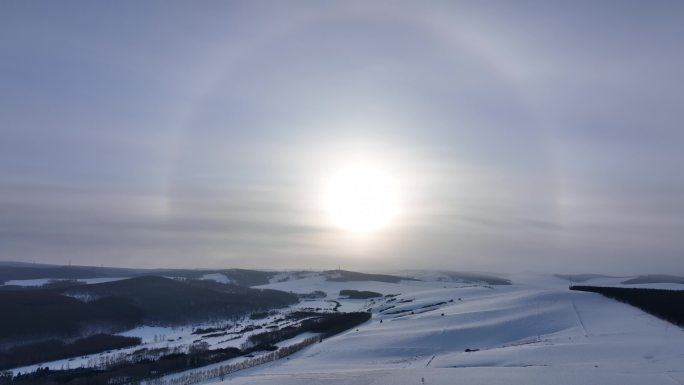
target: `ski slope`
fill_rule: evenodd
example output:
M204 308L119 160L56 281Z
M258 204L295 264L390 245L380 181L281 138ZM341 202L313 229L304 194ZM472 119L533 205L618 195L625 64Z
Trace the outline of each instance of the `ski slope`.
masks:
M298 306L315 306L333 298L341 302L341 311L372 310L373 318L365 324L296 353L289 358L235 373L224 380L207 383L244 384L343 384L347 385L418 384L664 384L672 385L684 384L684 333L681 329L632 307L593 293L568 291L567 281L551 276L523 275L511 278L515 284L507 286L483 286L450 282L403 281L399 283L363 282L331 282L319 275L313 274L304 278L272 283L264 287L300 293L322 290L328 294L328 299L301 302ZM338 300L338 292L344 289L368 290L398 296L372 300Z

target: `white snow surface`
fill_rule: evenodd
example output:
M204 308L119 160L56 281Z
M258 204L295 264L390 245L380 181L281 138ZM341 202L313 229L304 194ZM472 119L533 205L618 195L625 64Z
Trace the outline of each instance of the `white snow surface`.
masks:
M510 277L515 284L508 286L478 286L453 283L404 281L396 284L375 282L327 282L321 275L269 284L262 287L302 293L321 290L329 294L325 300L303 301L298 307L329 305L328 300L338 300L344 311L372 309L373 318L365 324L302 350L288 358L231 374L222 382L228 384L343 384L347 385L418 384L640 384L684 384L684 334L682 329L630 306L593 293L569 291L567 281L553 277L528 274ZM371 290L385 294L399 294L396 299L346 300L337 298L341 289ZM469 353L465 349L479 349Z
M212 273L208 274L204 274L200 279L205 280L212 280L220 283L227 284L232 283L232 280L228 278L225 274L219 273Z

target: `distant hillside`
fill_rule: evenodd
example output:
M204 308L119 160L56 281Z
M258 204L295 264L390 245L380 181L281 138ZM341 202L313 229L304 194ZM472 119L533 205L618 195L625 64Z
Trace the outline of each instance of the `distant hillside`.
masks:
M434 282L448 282L468 284L479 285L510 285L511 281L507 279L488 273L441 270L408 270L403 272L407 277L411 277L419 281Z
M617 277L605 275L597 274L554 274L554 276L563 279L574 282L584 282L592 279L603 278L617 278Z
M475 273L445 271L444 274L448 276L451 280L456 281L466 282L473 283L485 283L491 285L510 285L511 281L510 280L498 277L492 275Z
M278 273L255 270L241 269L228 269L226 270L215 270L216 273L224 274L229 279L236 284L242 286L249 287L268 284L271 278Z
M10 280L22 280L46 278L65 279L79 279L108 277L125 276L134 275L133 271L122 269L111 270L100 268L77 267L67 266L48 266L40 265L35 267L23 266L0 266L0 284Z
M132 277L150 275L198 279L207 274L219 273L224 275L235 284L248 287L267 284L276 273L263 271L242 269L138 269L86 266L61 266L55 265L0 261L0 284L12 280L46 279L76 279L122 277Z
M623 284L640 284L663 283L667 283L684 284L684 277L679 276L667 275L642 275L620 282Z
M199 270L189 269L156 269L154 270L145 270L134 275L134 276L147 275L151 275L182 278L193 279L199 279L208 274L223 274L234 284L247 287L269 284L269 279L278 273L272 272L244 269L203 269Z
M392 275L376 274L370 274L341 270L331 270L325 271L323 273L328 281L341 282L364 281L374 281L390 283L396 283L405 280L417 281L417 279Z
M65 294L79 298L92 298L115 297L128 299L144 310L146 322L168 324L215 318L234 318L250 312L285 306L299 301L295 295L275 290L261 290L222 284L210 281L182 281L155 276L144 276L129 279L90 285L81 285L64 290Z
M154 276L145 276L103 283L48 289L18 290L0 290L0 308L2 312L0 319L0 343L10 342L10 337L19 340L43 339L50 336L63 337L83 336L95 332L108 332L125 330L141 324L174 324L215 319L231 319L255 312L284 306L298 302L296 295L276 290L263 290L222 284L211 281L182 281Z
M144 311L129 300L121 298L104 298L86 303L80 301L76 299L64 296L53 290L22 290L20 291L0 291L0 308L2 312L0 319L0 342L15 342L33 338L39 339L52 336L60 337L81 335L86 329L101 329L105 331L113 331L129 329L143 321Z

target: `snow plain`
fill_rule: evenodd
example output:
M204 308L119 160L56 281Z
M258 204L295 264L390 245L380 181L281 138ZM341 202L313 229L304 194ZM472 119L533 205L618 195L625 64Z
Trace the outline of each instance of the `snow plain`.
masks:
M682 329L629 306L593 293L569 291L569 281L551 275L525 274L506 276L514 284L504 286L451 282L442 274L426 272L415 273L422 281L405 281L390 283L372 281L344 282L329 281L324 273L278 273L265 287L297 293L325 292L328 297L306 300L260 320L244 319L229 332L251 325L271 325L286 312L304 309L309 310L372 311L373 319L356 328L309 347L284 359L230 374L222 381L208 381L204 384L342 384L346 385L417 384L659 384L684 385L684 333ZM194 327L221 327L224 323L210 323L177 327L141 327L120 334L141 337L146 348L187 346L199 340L209 343L211 349L241 345L250 334L264 331L260 329L237 336L202 337L191 333ZM74 367L135 351L137 347L12 369L13 373L31 371L40 366L53 368ZM621 285L623 278L599 277L579 283L583 285L684 289L684 285L666 284ZM344 289L367 290L391 296L367 300L341 299L338 292ZM225 276L212 274L203 277L221 282ZM284 346L298 341L300 337L278 344ZM180 372L164 378L173 379L188 372ZM27 284L43 284L38 279Z
M322 290L329 294L327 299L336 299L341 289L370 290L399 296L377 300L340 300L342 312L371 309L374 317L365 324L296 353L288 358L231 374L225 380L206 383L243 384L343 384L347 385L416 384L659 384L684 385L684 334L682 329L629 306L593 293L568 291L568 282L555 277L528 274L509 278L515 283L509 286L493 286L438 282L403 281L397 284L376 282L331 282L318 275L269 284L264 287L300 293ZM313 306L326 300L303 302L299 306Z

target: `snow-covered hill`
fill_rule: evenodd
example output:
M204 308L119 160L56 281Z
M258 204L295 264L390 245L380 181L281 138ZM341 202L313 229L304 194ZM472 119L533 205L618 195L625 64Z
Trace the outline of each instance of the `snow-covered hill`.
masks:
M329 298L305 301L296 306L324 306L331 298L340 302L342 311L371 309L374 317L366 324L305 349L288 358L232 374L223 382L229 384L423 384L684 384L684 333L681 329L628 305L591 293L568 291L567 281L556 277L531 275L512 277L513 285L494 286L435 281L367 282L330 282L323 275L311 274L262 286L281 290L303 293L319 290L327 293ZM366 300L340 300L337 293L344 289L367 290L393 296Z

